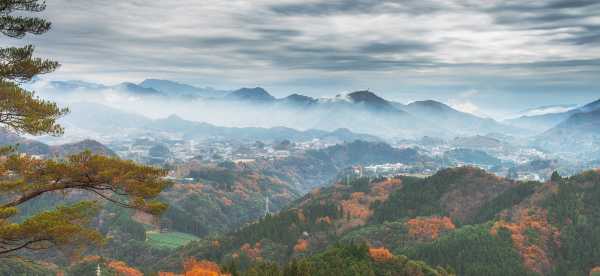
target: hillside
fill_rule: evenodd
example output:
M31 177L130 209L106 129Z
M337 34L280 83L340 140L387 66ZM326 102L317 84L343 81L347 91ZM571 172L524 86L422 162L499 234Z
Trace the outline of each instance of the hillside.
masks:
M575 108L562 112L544 114L538 115L524 116L506 121L508 124L523 128L535 130L541 133L548 131L553 128L564 122L571 117L577 114L582 113L586 113L598 110L600 109L600 100L598 100L579 107Z
M499 178L477 169L467 167L444 170L429 178L421 179L406 177L387 179L356 179L337 183L333 186L314 190L277 214L271 215L211 242L206 241L194 242L156 264L156 268L177 270L182 255L226 263L233 259L246 265L265 260L286 264L290 259L310 260L336 247L336 243L365 243L370 247L424 261L432 266L449 267L459 275L585 275L600 263L594 249L582 246L582 242L592 244L600 242L598 235L600 222L595 214L600 210L594 198L600 195L600 173L592 171L568 178L555 177L553 182L544 183L530 182L516 182Z
M402 107L403 110L421 119L443 127L454 132L458 135L471 134L486 134L490 132L513 133L520 133L522 130L502 124L492 119L479 117L475 115L459 111L443 103L431 100L424 101L417 101L409 104Z
M210 124L185 120L175 115L172 115L164 119L157 119L139 128L143 128L158 131L174 132L183 134L184 138L200 140L211 138L216 138L240 141L276 141L280 140L301 141L305 141L315 139L320 139L339 142L351 142L355 140L378 141L381 139L371 135L351 132L347 129L337 129L332 131L312 130L300 131L295 129L284 127L263 128L243 127L245 128L221 127Z
M108 156L117 156L113 151L104 145L94 140L89 139L78 142L52 146L33 140L24 138L5 129L0 129L0 146L14 146L17 152L44 156L51 158L56 157L60 158L90 150L93 153Z
M600 116L600 109L587 112L575 113L561 123L536 137L533 143L545 149L557 152L574 153L578 156L587 159L595 159L599 157L587 153L594 153L600 146Z
M321 150L311 150L302 155L287 158L269 163L266 168L274 174L286 173L291 176L298 190L303 192L307 192L314 188L326 185L338 175L340 171L349 167L358 165L363 166L374 164L394 163L419 164L426 166L431 159L418 153L416 150L411 148L401 149L394 148L387 144L379 142L369 142L357 140L353 142L335 145Z
M266 197L269 201L269 209L274 212L278 211L300 195L289 183L289 179L282 175L273 175L257 166L252 164L238 165L231 163L212 164L193 162L177 167L177 173L183 177L194 179L191 183L179 183L166 192L162 196L165 201L170 202L170 206L166 213L161 219L162 223L175 231L193 234L202 237L208 234L222 233L239 227L243 224L257 219L264 215L266 206Z

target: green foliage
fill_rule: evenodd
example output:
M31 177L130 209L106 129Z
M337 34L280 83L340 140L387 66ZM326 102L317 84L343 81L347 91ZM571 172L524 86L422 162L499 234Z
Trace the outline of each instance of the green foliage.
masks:
M172 229L181 232L188 233L193 235L202 237L208 234L208 230L206 226L206 221L202 219L201 214L199 214L192 209L188 209L188 211L185 211L180 208L171 205L166 211L162 217L164 219L173 222L168 226ZM198 201L195 201L195 205L199 203ZM215 209L209 209L207 210L215 211ZM208 208L210 206L204 206L204 208ZM192 213L197 214L192 216Z
M513 248L509 233L500 233L496 236L491 235L489 231L490 225L478 225L474 226L465 226L450 233L430 243L418 245L404 252L411 258L423 260L429 264L447 267L451 267L456 271L457 275L471 276L487 275L485 276L524 275L533 275L524 266L520 256L517 251Z
M554 182L558 182L562 180L562 178L558 172L556 171L554 171L551 176L551 181Z
M296 276L325 276L334 275L349 276L362 275L366 276L385 275L411 276L415 275L432 276L452 275L444 269L439 268L435 269L421 262L412 261L402 256L399 257L391 256L389 260L379 261L373 260L369 254L368 248L365 244L360 245L348 244L339 244L331 247L322 253L300 260L294 260L280 268L273 264L258 263L253 265L244 272L238 274L246 276L251 275ZM232 271L230 265L228 271Z
M341 217L342 213L340 209L337 205L329 203L321 204L318 203L306 206L301 211L294 209L281 212L275 215L267 215L256 223L243 228L237 231L233 235L235 238L234 244L239 246L245 243L253 244L264 239L268 239L275 242L291 246L295 244L298 238L300 238L303 232L314 232L326 230L333 230L331 225L323 222L317 222L318 218L329 216L333 220Z
M234 172L230 169L224 168L203 168L199 170L191 170L188 176L197 180L203 180L208 181L213 184L216 188L221 189L228 191L231 191L234 185L236 180L236 176Z
M541 186L541 183L537 182L523 182L514 187L512 187L502 193L490 201L485 203L479 210L479 212L470 220L464 223L473 224L477 224L486 222L493 219L500 211L510 208L518 204L533 194L537 187Z
M163 247L173 249L187 244L192 241L198 240L198 237L191 235L183 233L177 232L168 232L164 233L156 232L147 232L147 243L155 247Z
M23 276L28 276L32 275L41 276L52 276L56 275L54 271L45 268L33 262L15 258L9 258L0 260L0 275Z
M558 181L558 192L547 199L545 203L549 211L550 221L560 229L561 246L558 252L558 263L553 275L583 275L588 273L592 268L600 265L600 231L600 178L599 173L590 171L568 178L563 178Z
M56 122L59 118L67 113L69 109L61 109L54 103L37 98L34 93L25 90L13 83L5 81L0 79L0 126L5 126L13 130L34 135L47 134L59 135L63 133L63 128ZM3 66L0 66L0 75L2 70Z
M379 143L356 140L356 141L341 145L337 145L321 150L312 150L307 152L307 155L316 159L329 161L339 168L343 168L354 165L367 164L395 163L399 162L406 163L412 163L424 160L426 158L418 154L415 149L396 149L385 143Z
M61 206L53 210L40 213L27 219L21 223L9 223L5 222L0 224L0 236L2 240L0 247L0 254L7 254L22 249L44 249L53 246L75 245L82 246L89 242L96 243L103 242L100 234L94 230L87 228L90 222L90 218L97 213L98 209L95 203L91 202L80 202L70 206Z
M423 179L412 177L402 177L402 188L395 191L389 196L388 200L382 203L377 203L372 206L374 213L371 220L378 223L422 216L448 216L448 211L442 206L443 200L443 196L450 192L455 192L458 190L465 196L465 200L468 200L468 194L475 190L479 191L492 190L488 193L492 196L495 195L493 189L502 189L497 187L506 187L510 185L508 181L499 179L495 176L487 173L479 168L469 167L459 167L440 170L434 175ZM464 223L454 219L456 223Z
M440 197L451 188L450 185L456 178L452 170L444 170L431 177L424 179L413 177L402 177L403 188L392 193L387 201L382 204L375 205L372 220L376 222L391 221L406 218L420 216L428 216L436 214L445 216L440 205Z

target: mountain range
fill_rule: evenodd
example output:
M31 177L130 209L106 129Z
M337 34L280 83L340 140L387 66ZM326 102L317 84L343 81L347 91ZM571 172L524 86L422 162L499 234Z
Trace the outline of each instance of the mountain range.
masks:
M358 91L327 98L314 98L296 93L283 98L276 98L260 87L239 89L232 91L223 91L210 88L201 88L165 80L147 79L138 84L126 83L110 86L73 81L55 81L38 89L42 94L52 94L57 97L59 91L68 96L70 91L85 91L90 95L101 95L105 93L116 93L141 101L140 106L146 105L145 101L151 102L163 109L168 109L171 102L178 101L172 113L184 112L194 115L194 120L219 125L272 127L281 126L299 129L318 129L330 131L342 128L355 132L372 134L384 138L419 138L426 135L437 137L453 137L459 135L485 134L491 132L508 133L518 135L523 134L525 130L498 122L494 120L459 111L443 103L431 100L414 102L407 105L385 99L370 91ZM120 101L119 106L127 106L126 102ZM221 112L222 116L211 116Z
M80 102L69 105L70 113L59 120L67 129L66 136L72 132L85 134L96 137L133 134L149 134L164 133L179 134L185 139L202 140L212 138L219 138L236 141L276 141L280 140L303 141L318 139L335 143L340 142L350 142L355 140L374 141L381 141L381 139L373 135L356 133L342 128L329 131L311 129L303 131L285 127L262 128L258 127L222 127L207 123L186 120L176 115L171 115L165 118L153 119L134 113L125 111L100 104Z
M598 105L594 106L588 105L584 108L580 109L580 112L574 112L566 119L555 126L536 137L534 143L542 148L566 155L587 159L596 159L600 158L598 150L600 147L600 101L597 101ZM596 109L591 108L596 107Z
M517 127L535 130L535 131L542 132L546 131L556 126L562 122L568 119L572 116L579 113L584 113L600 109L600 100L598 100L579 107L574 107L562 112L547 113L539 115L525 115L514 119L506 120L506 123Z

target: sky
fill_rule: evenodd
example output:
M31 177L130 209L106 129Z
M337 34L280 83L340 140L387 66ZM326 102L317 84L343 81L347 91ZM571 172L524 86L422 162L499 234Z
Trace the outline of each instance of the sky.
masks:
M536 1L450 0L170 0L160 1L125 0L51 0L41 15L53 22L53 30L41 36L29 36L21 40L2 38L2 45L35 44L39 55L60 61L63 67L44 78L58 80L81 80L109 84L125 81L139 82L146 78L170 79L203 87L208 86L223 89L262 86L277 97L297 93L313 96L331 96L339 93L368 89L386 98L403 102L429 98L441 100L464 111L482 115L502 115L536 106L560 104L581 104L600 97L600 0L540 0Z

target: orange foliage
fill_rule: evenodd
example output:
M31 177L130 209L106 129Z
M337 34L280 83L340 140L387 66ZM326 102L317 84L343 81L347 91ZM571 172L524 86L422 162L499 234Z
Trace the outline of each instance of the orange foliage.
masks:
M136 269L129 267L126 263L119 261L110 261L107 266L116 271L117 275L122 276L143 276L143 273Z
M384 247L381 247L377 248L369 248L369 254L372 259L377 262L385 262L391 260L394 256L389 250Z
M158 275L161 276L177 276L175 273L171 272L159 272Z
M352 194L350 200L345 200L341 202L342 207L345 213L350 215L353 218L357 218L366 220L372 213L369 209L369 207L365 198L365 194L361 192L357 192Z
M321 217L316 219L316 223L321 223L332 224L332 219L328 216L324 216L326 217Z
M359 201L364 199L365 195L365 193L363 192L355 192L351 194L351 198L352 200L356 200Z
M590 271L589 276L600 276L600 267L595 267Z
M184 261L184 269L185 271L183 275L186 276L222 276L229 275L222 273L219 266L215 263L209 261L201 260L203 261L198 261L192 258Z
M345 200L342 200L340 204L345 216L349 218L349 220L340 221L340 226L337 231L338 233L342 233L348 230L365 224L373 212L370 208L371 204L376 201L384 201L388 198L389 194L401 184L401 179L388 178L380 182L370 184L370 189L368 193L360 192L355 192L351 194L349 199ZM331 197L336 198L340 198L342 195L337 192ZM343 189L344 185L339 185L338 189Z
M308 249L309 243L309 241L307 240L302 239L298 240L296 245L294 247L294 252L298 253L303 252L304 252Z
M497 221L490 230L492 235L497 235L499 229L505 229L510 232L512 241L514 246L520 254L524 261L525 266L534 271L542 274L552 266L551 262L546 252L550 252L546 243L553 242L559 246L560 231L548 223L546 211L538 209L523 209L518 212L516 222L512 223L504 221ZM534 240L530 240L526 231L536 232L539 237Z
M429 240L434 240L438 238L440 233L447 231L454 230L455 226L449 217L430 217L428 218L417 218L411 219L406 223L408 228L409 235L413 237Z

